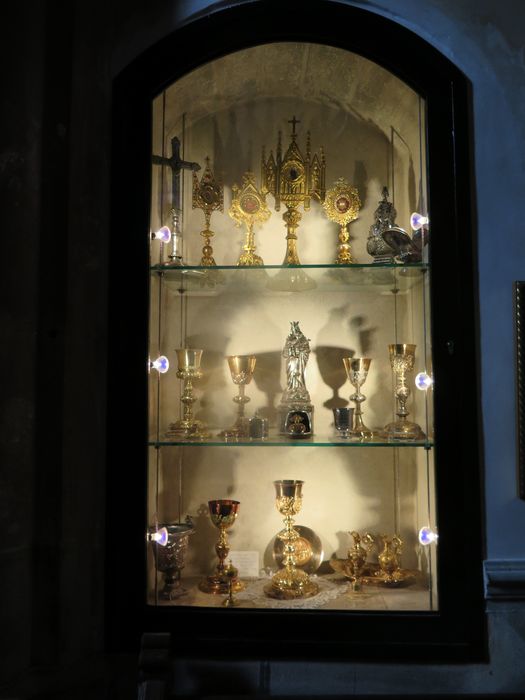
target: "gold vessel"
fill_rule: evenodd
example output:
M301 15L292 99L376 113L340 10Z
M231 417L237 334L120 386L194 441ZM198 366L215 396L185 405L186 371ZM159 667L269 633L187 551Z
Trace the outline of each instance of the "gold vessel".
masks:
M352 264L356 262L353 258L349 241L350 236L348 229L348 224L357 219L361 203L357 189L349 184L345 178L341 177L334 184L327 192L323 204L324 210L328 219L340 225L338 252L335 261L336 264Z
M193 183L192 198L192 209L197 208L203 210L205 218L205 228L200 232L205 240L205 244L202 250L201 266L215 266L216 263L213 257L213 249L211 245L211 239L215 234L210 228L211 213L217 210L223 212L223 207L224 189L222 183L216 178L210 167L210 159L206 157L206 165L200 181L195 171L192 174Z
M289 122L292 126L291 142L283 157L281 141L281 132L279 132L275 158L272 151L267 159L263 148L261 168L261 188L263 192L270 192L275 200L275 210L279 212L282 201L285 205L286 211L283 215L287 231L287 247L283 265L301 265L297 249L297 231L301 217L298 208L302 205L305 211L309 210L312 197L322 203L325 195L325 175L326 165L323 150L311 157L310 132L307 133L306 156L303 155L297 143L296 125L301 122L294 117Z
M418 424L406 419L409 414L406 405L411 392L407 382L407 374L414 369L416 344L389 344L390 363L396 379L396 385L395 394L397 402L396 414L399 419L386 425L383 432L390 441L408 441L423 440L427 437Z
M354 541L347 554L347 559L344 563L344 573L351 581L353 591L359 591L361 587L362 578L368 555L374 543L374 537L368 532L361 536L356 530L349 533Z
M227 357L227 359L233 383L238 387L238 394L232 399L237 405L237 417L233 426L221 432L219 435L226 438L231 437L248 437L248 423L245 417L245 406L251 399L245 395L245 386L251 382L256 364L256 357L253 355L233 355Z
M302 502L302 491L303 481L293 480L279 480L274 482L276 493L276 508L284 517L285 528L277 535L284 542L282 568L273 576L271 582L264 587L265 594L273 598L287 600L312 597L318 593L319 589L318 585L312 581L306 572L297 568L296 551L295 543L300 537L299 533L293 527L294 521L293 517L301 510Z
M353 419L353 426L349 436L359 438L363 440L369 440L373 438L373 431L368 428L363 422L361 405L366 400L366 396L361 393L361 387L365 383L371 363L371 358L360 357L354 358L343 358L343 362L347 376L350 382L354 387L356 391L348 398L355 403Z
M219 562L214 573L200 582L199 587L203 592L214 594L230 594L244 589L244 584L238 577L238 573L231 563L227 568L224 563L230 551L226 530L232 527L237 518L240 502L235 500L227 499L217 499L208 501L210 518L213 524L219 529L220 535L215 547Z
M247 227L245 245L236 265L240 266L259 266L264 265L264 261L256 252L254 229L255 223L264 223L269 219L271 214L266 203L266 194L256 189L254 172L246 172L243 177L243 185L239 188L235 183L232 187L232 203L229 210L229 215L235 222L237 226L245 225Z
M174 423L170 424L167 436L172 437L182 436L189 439L202 439L207 436L206 427L201 421L195 419L193 413L193 405L197 399L194 395L193 390L193 381L200 378L203 374L200 370L200 366L203 349L180 348L176 350L178 365L176 376L183 381L183 391L180 399L183 406L183 415L181 419Z

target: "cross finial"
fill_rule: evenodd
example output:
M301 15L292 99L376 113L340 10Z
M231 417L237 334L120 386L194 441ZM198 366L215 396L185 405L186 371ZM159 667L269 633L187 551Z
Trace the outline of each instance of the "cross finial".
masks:
M292 132L291 136L294 140L296 136L296 124L300 123L300 120L297 120L295 116L295 114L290 121L289 119L288 122L292 124Z

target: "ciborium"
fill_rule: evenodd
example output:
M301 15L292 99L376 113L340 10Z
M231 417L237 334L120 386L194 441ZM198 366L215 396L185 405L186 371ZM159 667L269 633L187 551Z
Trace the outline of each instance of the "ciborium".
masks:
M217 499L208 501L210 518L213 524L219 529L220 535L215 547L219 562L214 573L208 576L200 582L199 587L203 592L214 594L227 594L239 591L244 589L244 584L238 577L238 573L232 565L227 568L225 562L230 550L226 531L232 527L237 518L240 502L235 500L227 499Z
M276 508L284 517L285 528L277 536L283 543L283 558L282 562L283 568L278 571L264 588L266 595L273 598L286 600L311 597L317 594L319 590L318 585L312 581L306 572L297 568L296 550L295 543L301 536L293 526L294 522L293 517L301 510L302 502L302 491L303 481L295 480L279 480L274 482L276 493Z
M240 188L236 184L232 185L232 202L229 212L230 217L234 220L237 226L246 225L246 237L242 252L237 262L237 266L259 266L264 265L264 261L256 252L254 228L256 223L264 223L269 219L271 214L266 203L266 194L258 190L255 183L255 175L251 172L246 172L243 177L243 184Z
M192 174L193 183L192 198L192 209L199 208L204 212L205 222L205 228L200 232L205 240L205 244L202 251L201 265L208 267L217 265L213 257L213 249L211 245L211 239L215 234L210 228L210 222L212 213L217 210L223 212L224 189L222 184L215 176L210 167L210 159L206 157L206 165L200 182L195 170Z
M357 219L361 203L357 189L349 184L345 178L341 177L334 184L327 192L323 204L324 210L328 219L340 225L338 252L334 263L343 265L348 264L352 264L356 262L353 257L349 241L350 237L348 227L349 223Z
M356 390L349 398L355 403L353 427L351 431L350 435L364 440L369 440L373 438L374 434L364 423L362 417L362 403L366 400L366 396L361 392L361 387L366 381L371 362L371 358L361 357L343 358L343 363L349 380Z
M183 391L180 399L183 406L183 416L178 422L170 424L167 436L181 436L193 439L201 439L207 436L205 426L201 421L195 420L193 413L193 405L197 399L194 395L193 390L193 382L201 377L200 364L203 350L199 349L180 348L176 350L178 364L177 377L183 380Z
M150 540L152 544L156 570L163 574L163 587L159 594L162 599L171 600L184 594L187 590L180 584L181 572L184 567L184 559L188 545L190 535L194 534L195 530L189 519L186 523L161 524L149 529ZM167 542L163 544L150 537L163 528L167 531Z
M256 357L253 355L233 355L227 357L227 359L233 383L238 387L238 394L232 399L237 405L237 417L233 426L221 432L220 435L224 437L248 437L248 422L245 416L245 406L251 399L245 395L245 387L251 382L256 364Z
M395 375L396 386L395 393L397 404L396 414L398 419L385 426L384 432L388 440L395 441L407 441L424 440L426 436L418 424L406 419L409 414L406 405L411 392L407 382L407 375L414 369L416 344L390 344L388 347L391 367Z

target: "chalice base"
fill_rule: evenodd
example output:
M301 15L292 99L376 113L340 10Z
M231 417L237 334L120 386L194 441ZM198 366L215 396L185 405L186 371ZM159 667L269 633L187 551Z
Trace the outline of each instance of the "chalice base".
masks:
M294 267L290 267L287 269L282 269L273 277L268 280L267 285L268 288L275 291L303 291L316 288L317 284L305 271ZM289 263L285 261L282 266L286 267Z
M195 420L191 422L182 419L170 425L166 435L168 438L173 437L180 437L191 440L194 439L198 440L207 438L208 434L206 431L206 426L203 422Z
M183 587L179 582L175 584L165 584L159 595L162 600L173 600L187 593L187 589Z
M289 600L301 598L307 598L315 596L320 591L317 583L312 582L307 574L303 570L293 569L291 572L286 569L282 569L273 576L271 582L264 587L264 591L266 595L272 598L283 600Z
M237 419L234 425L229 428L227 428L218 433L218 437L222 437L226 440L230 439L247 438L249 435L249 429L248 418Z
M418 424L405 420L399 420L388 424L384 429L385 437L390 441L407 441L426 440L426 435Z
M230 580L232 583L232 592L238 592L244 590L245 586L244 582L237 578L231 579L224 574L216 573L208 576L199 583L199 589L205 593L214 594L219 594L228 595L230 590Z
M353 429L349 432L349 436L353 438L357 438L363 440L372 440L374 437L374 432L365 426L360 427L362 428Z
M264 264L263 258L254 253L245 252L238 258L237 266L246 267L259 266L263 266Z

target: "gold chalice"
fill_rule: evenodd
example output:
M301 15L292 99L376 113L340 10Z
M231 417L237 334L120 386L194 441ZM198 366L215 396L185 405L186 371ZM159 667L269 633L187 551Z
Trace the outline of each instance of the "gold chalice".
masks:
M286 600L311 597L317 594L319 590L318 585L310 580L308 574L304 571L296 568L295 543L300 537L299 533L293 527L293 517L300 511L302 504L302 491L303 481L293 480L274 481L276 492L276 508L284 517L285 528L278 534L278 538L284 542L282 567L272 578L271 582L264 587L265 592L269 597Z
M228 499L216 499L208 502L210 516L212 523L220 530L220 535L215 547L219 562L214 573L200 582L199 587L203 592L215 594L227 594L239 591L244 589L244 583L237 578L238 572L231 564L227 568L224 563L230 550L226 530L232 527L237 517L240 503L239 501Z
M392 422L385 426L384 431L387 438L392 441L405 441L424 440L426 436L418 424L407 420L409 414L406 404L411 392L407 382L407 374L411 372L414 366L416 344L389 344L389 353L391 366L396 378L396 385L395 394L397 402L397 408L396 413L398 420Z
M206 437L205 426L202 422L194 419L193 412L193 405L197 399L193 393L193 380L201 378L200 364L203 350L199 349L180 348L176 350L178 365L177 377L183 380L183 391L180 399L183 406L183 417L177 422L170 424L167 437L180 435L188 438L199 439Z
M238 387L238 394L232 399L237 405L237 419L232 427L221 432L220 435L224 437L248 437L248 427L246 419L244 415L245 405L251 399L245 395L245 386L251 382L256 364L256 357L253 355L233 355L227 357L227 359L233 383Z
M356 390L349 398L355 403L353 427L350 433L350 437L357 437L365 440L369 440L373 438L373 431L368 428L363 422L361 404L366 400L366 396L361 393L361 386L365 383L372 358L360 357L347 358L343 358L343 363L349 380Z

